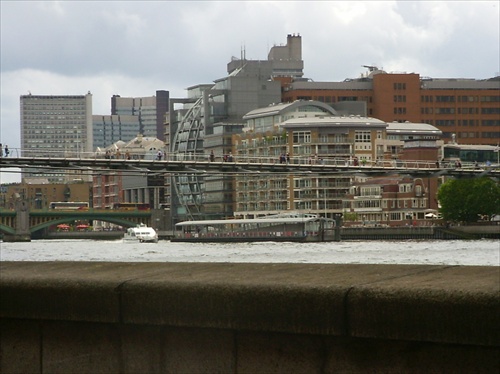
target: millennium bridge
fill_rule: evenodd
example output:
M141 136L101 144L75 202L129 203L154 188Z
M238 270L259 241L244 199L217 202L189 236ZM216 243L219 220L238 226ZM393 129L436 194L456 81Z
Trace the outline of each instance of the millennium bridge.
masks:
M463 177L476 177L487 176L495 178L500 177L500 170L499 165L480 167L471 163L457 167L453 164L420 161L384 160L358 165L339 158L328 158L317 160L305 157L297 157L288 162L280 162L276 158L264 157L242 157L230 162L218 161L209 161L206 156L201 156L178 155L179 159L153 160L137 159L62 157L6 157L0 158L0 169L9 168L33 168L73 170L125 170L149 173L169 173L178 174L182 173L195 174L212 174L225 173L229 174L252 173L275 173L298 174L304 173L327 174L362 174L376 176L398 173L406 174L416 177L430 177L449 176L458 178Z
M224 161L211 161L200 155L172 155L163 160L74 157L0 157L0 170L15 168L43 169L65 170L77 170L92 173L108 170L121 170L149 174L168 173L176 175L183 174L207 175L214 174L228 174L239 175L248 173L257 175L274 174L338 175L361 174L369 176L379 176L397 173L410 175L414 177L438 177L445 176L457 178L466 178L487 176L496 179L500 178L500 170L497 165L482 168L473 164L466 164L459 167L450 164L427 161L380 161L358 165L339 158L329 158L317 160L305 157L296 157L286 162L280 162L274 158L239 158L230 162ZM149 224L151 220L151 212L118 212L93 210L73 212L27 211L20 201L14 211L0 211L0 232L16 237L16 240L29 239L36 232L58 224L78 220L101 220L128 227L143 223Z

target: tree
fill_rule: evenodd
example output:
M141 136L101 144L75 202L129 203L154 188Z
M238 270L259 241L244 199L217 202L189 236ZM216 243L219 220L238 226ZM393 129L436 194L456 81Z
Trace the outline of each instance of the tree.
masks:
M483 177L481 178L459 179L449 180L440 187L437 194L441 207L440 211L444 220L466 222L476 222L481 214L490 216L500 213L500 186L490 178Z

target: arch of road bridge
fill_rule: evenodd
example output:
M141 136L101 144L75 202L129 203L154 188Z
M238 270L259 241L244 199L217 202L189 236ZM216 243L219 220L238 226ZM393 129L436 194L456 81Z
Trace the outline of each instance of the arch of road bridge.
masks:
M147 217L131 217L127 219L112 217L105 215L101 216L97 214L95 215L89 215L84 218L86 220L98 220L115 224L119 225L123 227L134 227L141 223L149 224L150 217L143 219ZM48 220L40 224L30 227L30 234L35 232L51 226L75 221L75 219L82 219L82 217L60 217Z
M14 235L15 233L15 228L2 224L0 224L0 232L6 234Z

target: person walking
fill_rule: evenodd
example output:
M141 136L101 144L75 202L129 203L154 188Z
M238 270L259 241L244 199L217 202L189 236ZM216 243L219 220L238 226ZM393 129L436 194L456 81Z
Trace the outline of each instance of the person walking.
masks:
M5 157L8 157L10 152L8 146L9 145L5 145Z

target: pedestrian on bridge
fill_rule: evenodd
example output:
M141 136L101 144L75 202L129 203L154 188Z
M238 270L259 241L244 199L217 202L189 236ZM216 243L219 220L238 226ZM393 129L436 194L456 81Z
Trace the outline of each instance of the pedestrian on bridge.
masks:
M8 146L9 145L5 145L5 157L8 157L10 152Z

